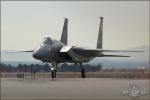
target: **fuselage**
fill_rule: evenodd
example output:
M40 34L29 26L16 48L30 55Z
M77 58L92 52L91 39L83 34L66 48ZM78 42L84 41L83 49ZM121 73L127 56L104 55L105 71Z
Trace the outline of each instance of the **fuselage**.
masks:
M55 60L60 61L60 59L61 59L59 54L58 54L60 49L63 47L63 44L62 44L57 41L50 41L53 43L41 43L39 47L34 50L33 55L34 58L40 60L44 62L52 62L53 60L57 61Z
M60 54L60 50L65 46L62 42L54 40L50 39L52 38L46 37L48 38L44 38L46 39L41 43L39 47L34 50L33 54L32 54L35 59L40 60L43 62L52 62L54 61L58 63L69 62L75 63L76 61L66 53L65 52L63 53L61 52ZM86 61L82 61L81 59L81 62L88 62L90 59Z

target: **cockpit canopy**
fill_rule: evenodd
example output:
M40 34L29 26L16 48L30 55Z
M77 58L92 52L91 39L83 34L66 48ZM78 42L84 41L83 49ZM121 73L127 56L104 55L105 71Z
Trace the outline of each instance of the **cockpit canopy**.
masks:
M53 41L52 40L50 37L45 37L42 43L43 44L51 45Z

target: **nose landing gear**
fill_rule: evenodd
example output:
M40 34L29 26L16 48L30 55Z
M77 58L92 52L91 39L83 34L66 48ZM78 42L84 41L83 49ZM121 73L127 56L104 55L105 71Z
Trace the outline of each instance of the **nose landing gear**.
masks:
M55 62L52 62L51 73L51 78L56 78L56 77L57 73L56 75L57 71L57 66L59 65Z
M51 78L56 78L56 69L52 68L51 69Z

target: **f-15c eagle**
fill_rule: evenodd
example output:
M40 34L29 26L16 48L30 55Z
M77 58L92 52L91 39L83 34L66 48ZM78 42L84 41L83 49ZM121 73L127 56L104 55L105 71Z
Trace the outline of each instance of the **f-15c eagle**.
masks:
M62 33L61 39L57 41L58 40L54 40L49 37L44 38L44 40L37 49L29 51L21 51L24 52L33 52L33 56L34 58L42 61L43 62L47 62L52 64L51 69L52 78L56 78L56 75L58 64L61 63L67 62L74 63L80 66L81 70L81 77L84 78L86 77L86 72L83 66L82 67L82 63L88 62L94 58L97 57L128 57L130 56L120 55L107 55L103 53L106 52L137 52L139 51L134 51L116 50L107 50L102 48L103 44L102 46L103 37L102 39L103 27L103 17L100 17L100 22L98 38L97 43L97 47L96 49L92 49L84 48L76 46L69 46L67 45L68 33L68 20L66 17L65 19L63 28Z

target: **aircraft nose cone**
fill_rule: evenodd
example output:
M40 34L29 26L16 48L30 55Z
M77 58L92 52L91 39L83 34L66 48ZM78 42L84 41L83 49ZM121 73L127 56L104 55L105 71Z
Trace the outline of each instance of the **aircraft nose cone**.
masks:
M41 48L38 48L34 50L33 55L32 53L33 58L38 59L41 55L40 56L41 52Z
M32 55L35 59L39 59L41 57L41 53L40 49L36 50L35 50Z
M43 49L40 48L40 49L35 50L32 55L34 58L39 60L43 58L44 56L45 58L45 53Z
M46 47L42 46L43 47L40 47L34 50L33 55L32 53L33 58L40 60L47 59L45 58L49 57L49 53L50 53Z
M34 53L31 55L35 58L37 58L37 57L36 53Z

